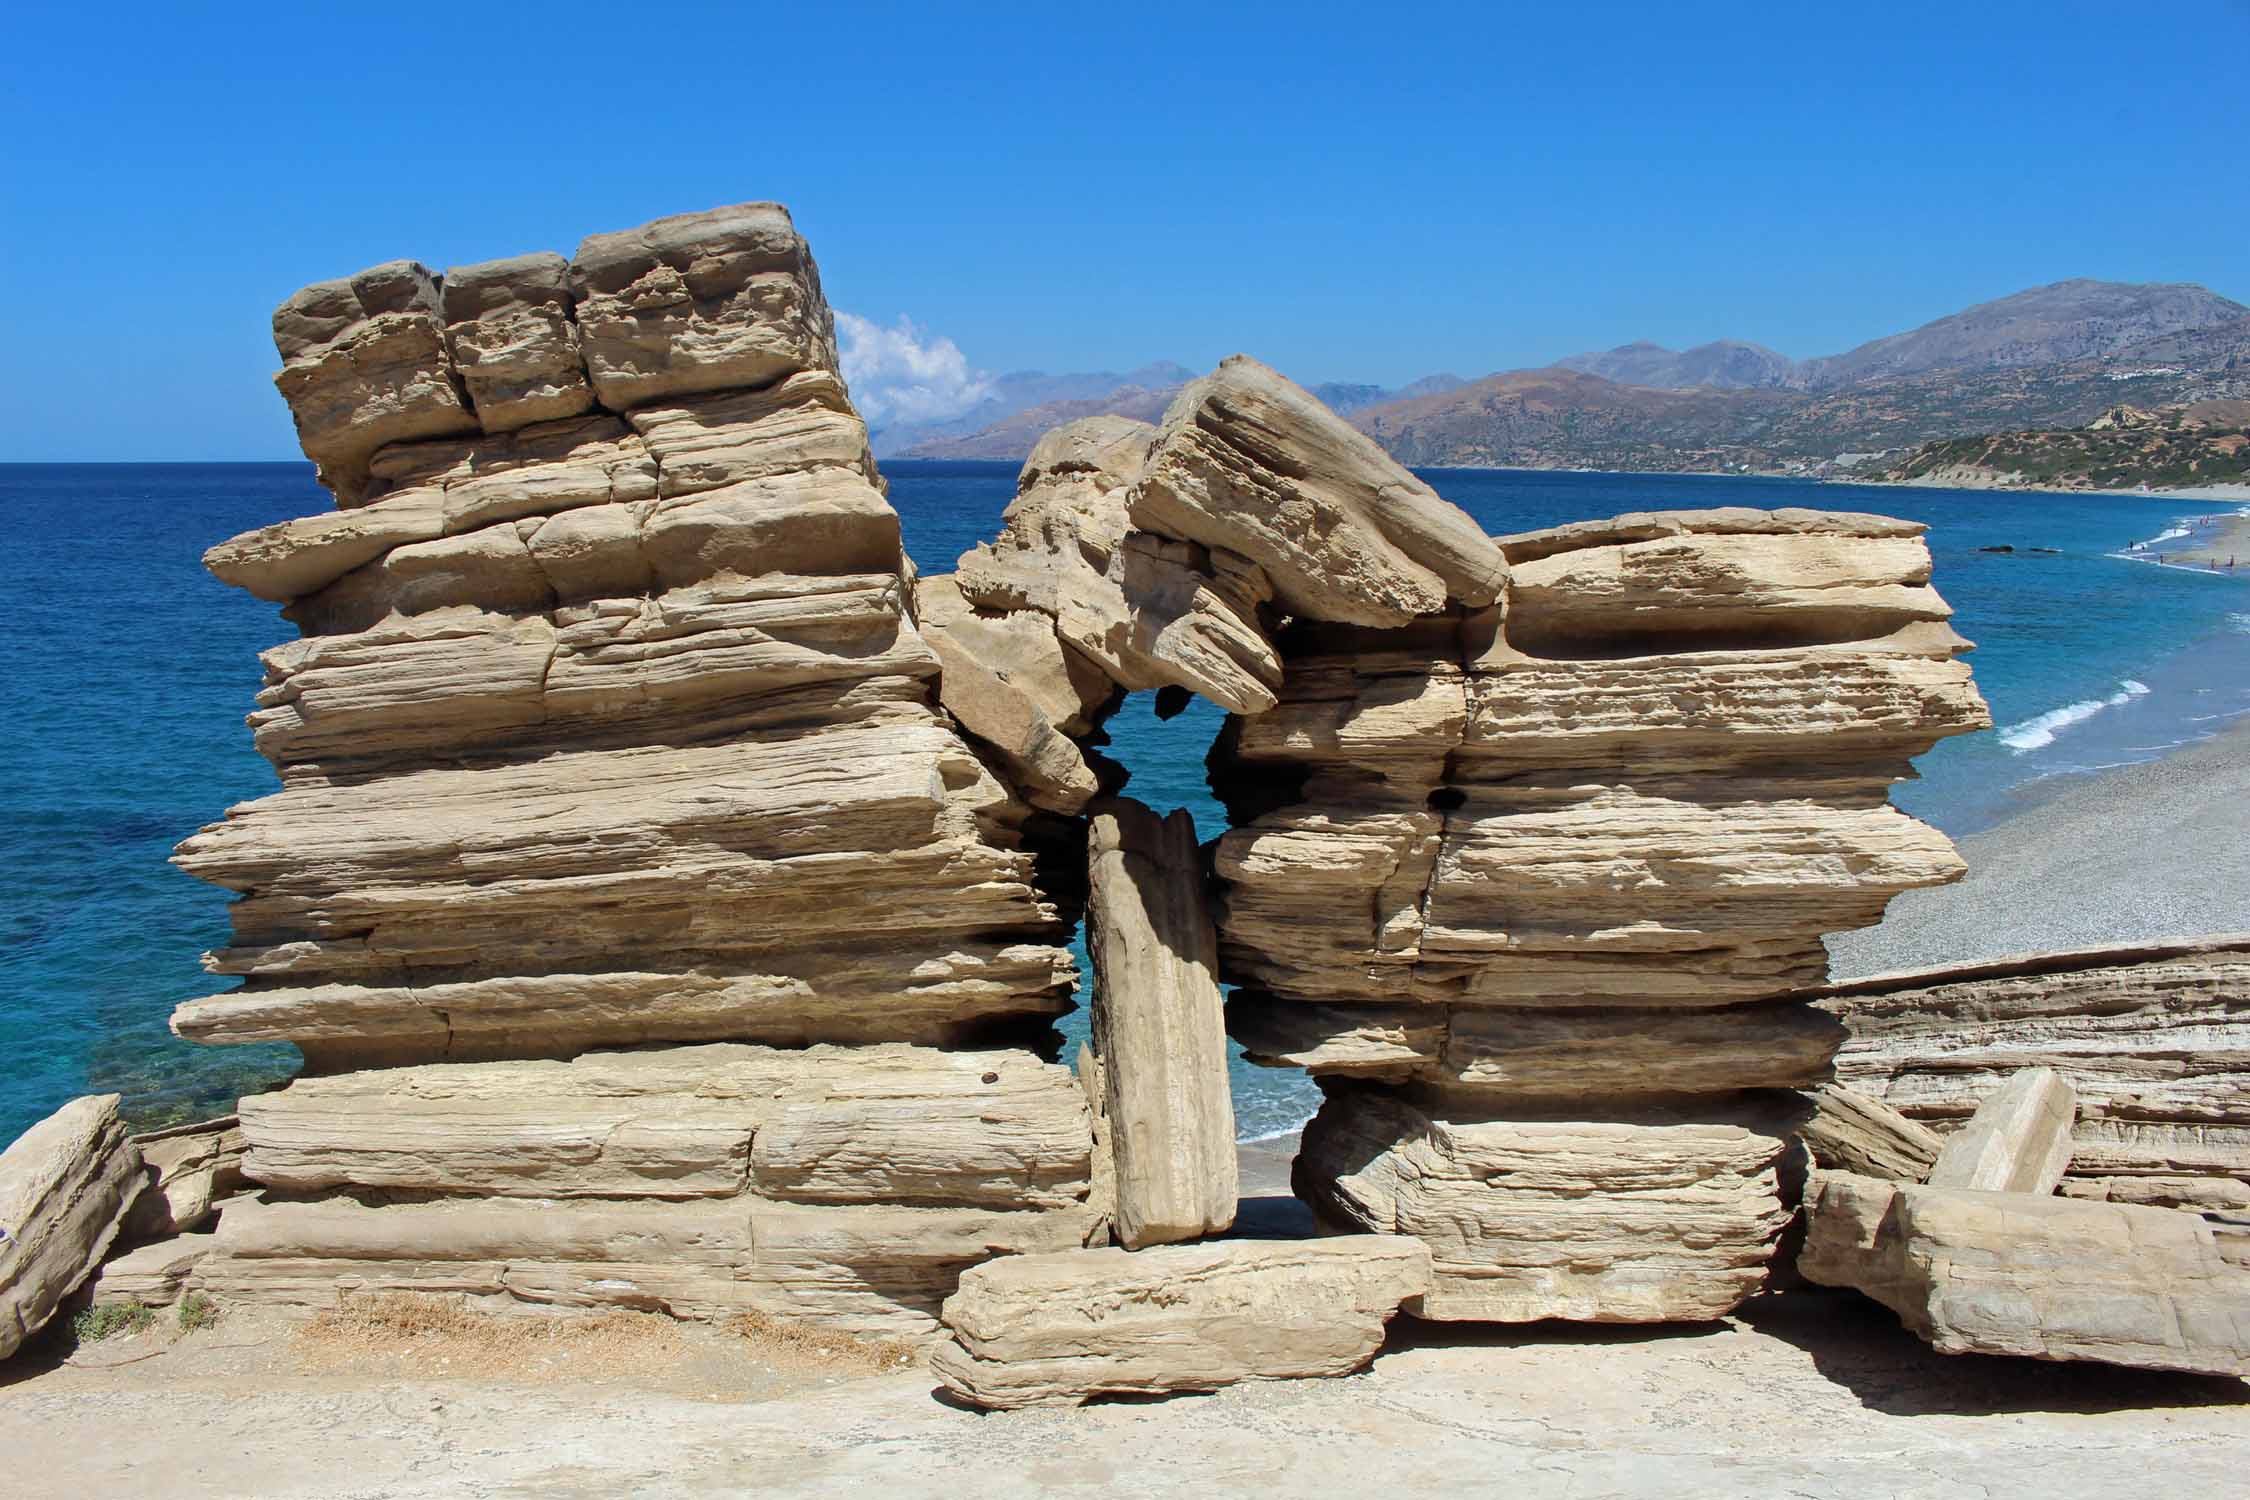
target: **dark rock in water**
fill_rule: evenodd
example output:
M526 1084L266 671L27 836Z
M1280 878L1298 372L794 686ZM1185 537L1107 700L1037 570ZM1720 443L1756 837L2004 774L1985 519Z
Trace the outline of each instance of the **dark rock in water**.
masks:
M1978 550L1985 553L2012 553L2016 550L2012 545L1982 546Z
M2049 547L2033 547L2025 549L2030 553L2048 555L2060 555L2060 549Z
M1167 684L1157 690L1154 707L1155 716L1161 720L1169 720L1184 712L1194 696L1187 688L1174 684Z

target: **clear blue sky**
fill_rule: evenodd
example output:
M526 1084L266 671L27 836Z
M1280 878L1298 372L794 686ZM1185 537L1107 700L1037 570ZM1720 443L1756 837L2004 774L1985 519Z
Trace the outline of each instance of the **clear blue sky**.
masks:
M1480 374L1644 337L1676 345L1736 335L1800 356L1829 353L1995 295L2066 277L2197 281L2250 301L2250 2L1938 5L1227 6L473 5L44 5L13 6L1 55L0 460L294 457L266 328L271 305L300 284L399 256L442 266L547 247L568 253L583 234L729 201L777 197L797 212L838 308L952 339L976 368L1119 369L1162 357L1200 366L1245 349L1308 381Z

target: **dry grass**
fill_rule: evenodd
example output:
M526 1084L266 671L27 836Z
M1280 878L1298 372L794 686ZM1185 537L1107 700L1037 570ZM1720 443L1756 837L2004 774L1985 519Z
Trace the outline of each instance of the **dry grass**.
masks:
M314 1316L297 1333L297 1348L309 1367L325 1371L381 1369L405 1375L491 1377L538 1381L563 1379L636 1382L704 1364L713 1353L790 1375L856 1376L908 1369L922 1357L916 1346L896 1341L862 1339L756 1312L741 1313L712 1329L683 1324L663 1315L626 1311L485 1312L460 1296L389 1292L340 1293L337 1306Z
M909 1368L922 1356L918 1347L901 1341L858 1338L806 1323L783 1320L755 1310L742 1313L722 1324L726 1331L749 1342L760 1356L772 1362L802 1368L877 1373Z
M666 1317L626 1311L508 1315L479 1312L458 1296L401 1293L340 1293L337 1306L319 1313L298 1332L298 1346L310 1364L325 1368L372 1363L395 1364L415 1374L546 1378L568 1373L622 1378L659 1371L682 1356L680 1327Z

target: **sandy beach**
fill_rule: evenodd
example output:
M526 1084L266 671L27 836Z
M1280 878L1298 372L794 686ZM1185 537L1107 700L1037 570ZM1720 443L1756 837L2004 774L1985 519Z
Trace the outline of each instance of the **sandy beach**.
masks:
M1881 926L1829 939L1835 977L1841 978L2048 949L2250 929L2250 720L2153 762L2047 781L2024 790L2022 811L1959 844L1970 874L1957 885L1909 892L1893 901Z

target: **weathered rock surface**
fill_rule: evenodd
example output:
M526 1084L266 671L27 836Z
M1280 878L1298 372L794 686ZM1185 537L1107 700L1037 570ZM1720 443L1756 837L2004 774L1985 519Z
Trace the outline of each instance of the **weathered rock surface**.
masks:
M1926 1181L1944 1143L1941 1136L1866 1096L1830 1082L1812 1092L1813 1114L1800 1126L1799 1135L1817 1166L1890 1180L1917 1183Z
M1141 803L1118 798L1099 809L1091 820L1087 947L1093 966L1092 1035L1100 1065L1116 1178L1116 1234L1127 1250L1191 1239L1225 1230L1235 1221L1238 1169L1222 1002L1216 979L1216 941L1205 896L1192 816L1183 808L1162 819Z
M2221 1375L2250 1376L2250 1234L2222 1230L2200 1215L2172 1209L1892 1183L1845 1173L1815 1172L1807 1189L1808 1237L1798 1267L1813 1282L1856 1288L1896 1311L1908 1328L1945 1353L1990 1353L2058 1360L2084 1360Z
M200 1265L215 1249L216 1233L206 1231L180 1234L151 1241L111 1257L100 1268L88 1286L92 1305L130 1304L150 1308L171 1307L181 1299Z
M1794 1121L1783 1109L1703 1100L1697 1113L1609 1106L1613 1119L1493 1118L1447 1113L1376 1087L1336 1083L1305 1134L1294 1174L1296 1190L1327 1220L1348 1228L1412 1236L1429 1245L1434 1262L1432 1288L1407 1310L1433 1319L1517 1322L1554 1318L1604 1322L1687 1321L1720 1317L1763 1286L1774 1241L1787 1221L1776 1174Z
M961 556L957 581L962 595L981 611L1008 616L1031 612L1047 617L1054 638L1116 686L1131 692L1181 686L1235 712L1258 713L1273 705L1281 664L1260 620L1260 608L1271 596L1271 587L1258 567L1234 552L1134 529L1128 498L1140 478L1156 429L1118 417L1094 417L1059 428L1043 437L1027 461L998 538Z
M273 315L273 336L284 365L274 381L292 411L302 447L342 503L354 503L366 488L368 460L385 444L477 431L476 418L462 398L446 348L436 278L419 263L395 260L344 278L308 286L285 301Z
M135 1243L167 1237L204 1227L218 1202L245 1186L242 1164L246 1147L237 1117L230 1116L133 1136L133 1142L144 1164L145 1187L135 1200L123 1230L123 1238Z
M1273 710L1231 722L1213 758L1213 779L1237 824L1217 842L1222 977L1239 983L1229 1026L1255 1060L1303 1066L1333 1083L1296 1169L1301 1193L1341 1223L1429 1237L1438 1273L1423 1316L1632 1320L1716 1317L1760 1286L1784 1213L1776 1164L1792 1126L1740 1091L1820 1086L1843 1034L1801 996L1825 976L1824 932L1873 923L1897 892L1957 878L1964 868L1945 837L1886 806L1887 787L1938 739L1987 724L1915 526L1881 517L1722 511L1628 517L1500 539L1506 582L1492 608L1431 614L1387 630L1296 620L1278 638L1287 673Z
M1325 620L1391 627L1445 609L1450 600L1481 606L1497 598L1508 570L1492 541L1466 514L1438 496L1315 398L1255 360L1237 354L1183 391L1167 413L1130 503L1133 523L1141 529L1237 553L1261 568L1286 612Z
M1980 1105L1968 1123L1945 1139L1926 1181L1933 1187L2047 1195L2055 1192L2069 1163L2077 1097L2068 1082L2051 1069L2032 1069L2016 1075Z
M596 404L579 349L567 263L559 254L547 252L449 269L444 278L441 303L446 325L446 346L484 430L497 433L580 415Z
M1079 1404L1098 1394L1206 1391L1245 1380L1342 1375L1365 1365L1381 1344L1388 1319L1429 1285L1429 1250L1413 1239L1353 1234L1329 1239L1166 1246L1141 1252L1102 1249L998 1259L967 1272L943 1312L955 1340L938 1348L931 1366L947 1389L975 1405L992 1408Z
M1109 684L1101 681L1093 705L1081 699L1069 662L1046 617L1028 610L995 617L978 613L962 599L953 577L941 575L916 581L916 626L941 663L940 702L962 728L998 755L1010 783L1031 805L1066 815L1080 811L1100 788L1099 778L1069 733L1089 726L1093 710L1109 697Z
M0 1153L0 1309L0 1360L12 1356L99 1267L142 1186L142 1162L117 1114L118 1095L80 1096L31 1128Z
M2250 1196L2250 936L2226 935L2158 944L2117 945L1871 978L1837 986L1819 1002L1851 1032L1835 1063L1839 1081L1940 1132L1956 1129L1984 1098L2025 1068L2052 1068L2073 1087L2079 1104L2064 1192L2104 1200L2237 1208Z

